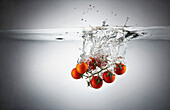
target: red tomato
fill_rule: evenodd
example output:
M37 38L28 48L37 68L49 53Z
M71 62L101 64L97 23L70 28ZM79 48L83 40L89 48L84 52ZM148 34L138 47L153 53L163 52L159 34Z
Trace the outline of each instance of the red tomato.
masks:
M101 64L100 58L97 58L95 59L97 63L97 66L101 67L102 63Z
M89 63L88 61L89 69L95 70L96 68L95 62L94 58L90 58L90 62L88 59Z
M103 82L101 78L97 76L93 76L90 82L92 87L96 89L99 89L103 84Z
M77 72L76 68L74 68L71 73L72 77L75 79L80 79L81 77L81 75Z
M76 69L78 73L83 74L88 70L88 66L87 63L81 62L81 64L77 64Z
M122 63L120 63L116 64L116 67L114 68L114 72L118 75L120 75L124 74L126 70L126 66Z
M112 73L108 71L107 71L105 72L104 72L102 76L103 76L103 80L107 83L112 83L115 79L115 75Z
M99 67L101 68L102 66L106 66L107 62L108 61L101 61L100 58L93 58L91 56L89 61L88 59L88 65L89 69L95 70L97 65Z

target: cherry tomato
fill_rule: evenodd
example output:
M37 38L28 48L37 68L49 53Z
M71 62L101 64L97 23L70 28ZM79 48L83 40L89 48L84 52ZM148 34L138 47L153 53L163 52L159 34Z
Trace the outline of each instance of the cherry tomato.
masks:
M101 61L100 58L94 58L90 57L90 60L86 61L88 62L88 65L89 69L94 70L96 69L96 65L97 66L101 68L102 66L106 66L107 62L108 61Z
M117 75L121 75L124 74L126 70L126 66L122 63L118 63L118 65L116 62L116 68L115 66L114 71Z
M93 76L90 82L92 87L96 89L99 89L103 84L103 82L101 78L97 76Z
M104 81L107 83L112 83L115 79L115 75L109 71L105 71L107 72L104 72L102 76Z
M101 64L100 58L96 58L95 61L96 61L96 65L100 67L101 67L102 63Z
M80 79L81 77L81 75L77 72L76 68L74 68L71 73L72 77L75 79Z
M83 74L88 70L88 66L87 63L81 62L81 64L77 64L76 69L78 73Z
M88 59L88 63L89 69L95 70L96 69L95 60L95 59L91 57L89 61Z

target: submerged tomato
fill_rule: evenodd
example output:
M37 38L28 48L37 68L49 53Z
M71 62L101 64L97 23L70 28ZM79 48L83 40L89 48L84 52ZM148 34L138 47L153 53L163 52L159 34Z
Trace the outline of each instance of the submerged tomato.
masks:
M75 79L80 79L81 77L81 75L77 72L76 68L74 68L71 73L72 77Z
M108 61L103 61L99 58L97 58L99 57L95 58L89 57L91 58L87 61L88 63L88 65L89 69L94 70L95 70L97 66L101 68L104 66L106 66L107 62Z
M88 70L88 66L87 63L81 62L81 64L77 64L76 69L78 73L83 74Z
M126 70L126 66L122 63L120 63L116 64L116 67L114 68L114 72L118 75L120 75L124 74Z
M97 76L93 76L90 82L92 87L96 89L99 89L103 84L103 82L101 78Z
M103 80L107 83L112 83L115 79L115 75L109 71L105 71L107 72L104 72L102 76L103 76Z
M89 69L95 70L96 69L95 60L94 58L90 58L90 60L88 60L88 63Z

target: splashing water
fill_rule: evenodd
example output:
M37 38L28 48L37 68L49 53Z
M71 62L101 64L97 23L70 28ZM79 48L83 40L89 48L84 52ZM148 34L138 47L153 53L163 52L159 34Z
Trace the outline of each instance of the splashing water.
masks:
M126 64L125 57L127 46L127 42L131 39L137 37L137 36L145 34L146 33L140 34L134 31L130 31L124 26L125 27L120 27L110 28L106 26L103 26L99 27L94 27L96 28L91 27L91 29L87 30L83 30L83 37L82 35L83 41L82 54L80 55L80 59L78 59L78 63L82 62L90 62L92 59L89 58L94 58L99 60L101 63L101 68L108 67L108 68L110 71L114 71L115 62L116 63L121 63L119 62Z

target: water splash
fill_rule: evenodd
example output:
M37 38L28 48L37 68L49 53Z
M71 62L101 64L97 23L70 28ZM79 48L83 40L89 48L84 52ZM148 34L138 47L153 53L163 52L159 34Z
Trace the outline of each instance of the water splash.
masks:
M92 58L99 59L99 61L104 65L101 65L101 68L103 68L106 66L108 66L110 70L112 70L113 72L115 62L116 63L120 63L121 62L125 64L126 64L125 59L126 52L127 48L127 42L130 40L139 36L145 35L147 33L139 33L136 31L132 31L128 30L126 26L120 27L110 28L104 24L106 24L106 22L103 22L103 25L98 27L92 27L89 29L85 29L81 32L83 32L83 37L82 35L83 40L82 55L81 53L79 60L78 58L78 63L83 62L81 61L86 62L92 61L88 59Z

